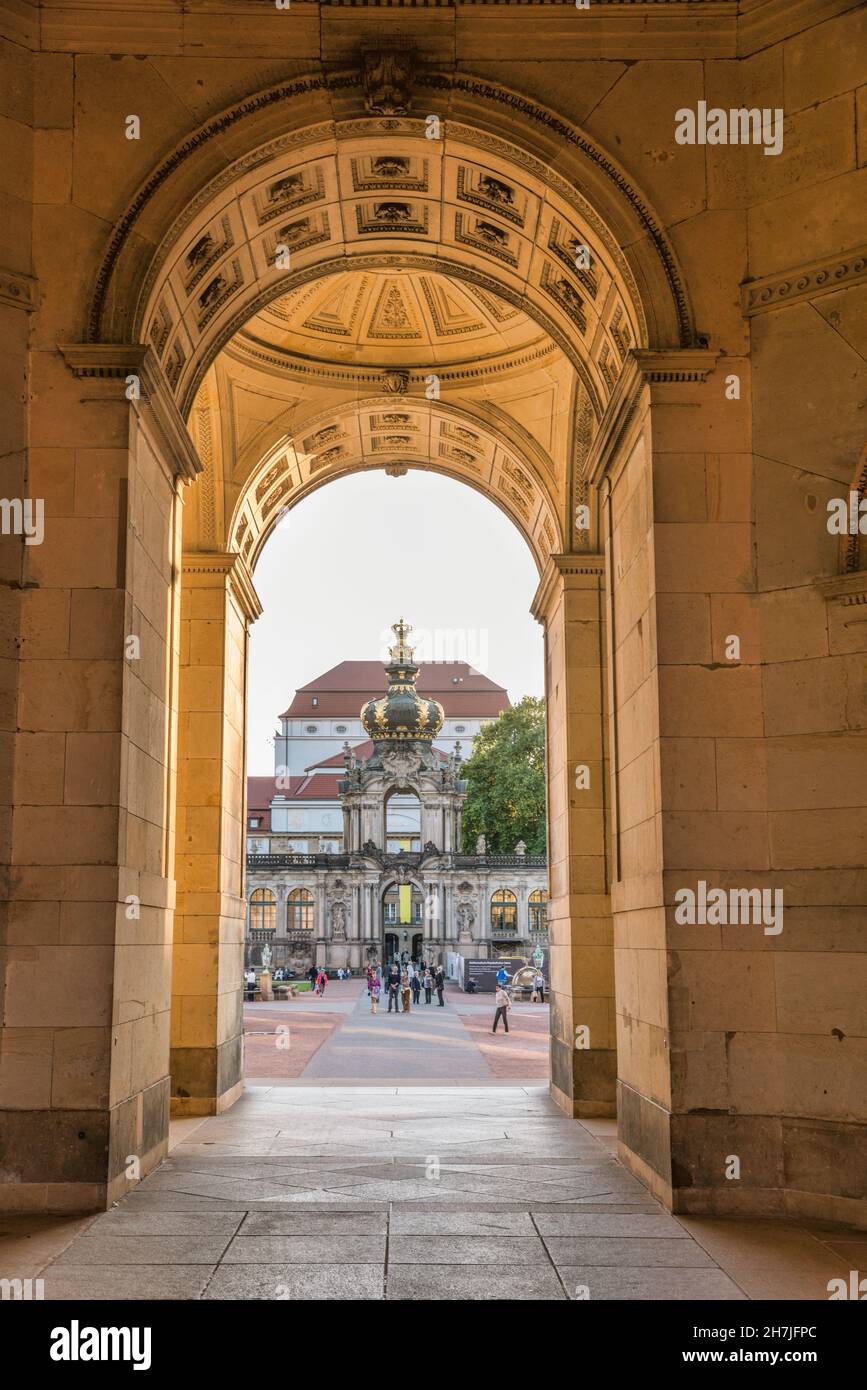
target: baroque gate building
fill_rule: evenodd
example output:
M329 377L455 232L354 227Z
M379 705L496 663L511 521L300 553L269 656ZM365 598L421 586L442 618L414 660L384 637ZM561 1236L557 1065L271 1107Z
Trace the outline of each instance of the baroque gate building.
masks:
M394 628L397 640L389 655L387 694L365 704L360 720L373 748L362 760L346 744L344 778L338 783L344 826L341 853L291 854L247 854L248 919L247 964L258 964L266 944L274 967L287 966L302 974L312 964L357 970L372 962L385 963L397 956L446 964L449 952L471 960L499 955L528 957L540 948L547 955L547 880L545 856L527 854L522 843L512 855L487 855L482 836L475 855L461 853L461 814L467 786L461 774L460 744L445 758L433 745L443 725L444 709L436 700L422 698L415 687L419 670L407 641L409 629L402 619ZM397 804L404 834L418 833L405 844L419 846L390 851L389 815Z

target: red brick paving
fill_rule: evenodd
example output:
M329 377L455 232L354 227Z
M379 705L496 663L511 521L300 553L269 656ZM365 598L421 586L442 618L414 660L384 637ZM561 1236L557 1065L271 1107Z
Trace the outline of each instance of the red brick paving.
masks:
M496 1035L491 1033L495 1007L491 996L491 1009L486 1012L463 1010L458 998L454 1004L465 1028L496 1076L500 1078L547 1081L549 1074L549 1008L529 1004L513 1006L509 1011L510 1033L506 1035L501 1021Z
M291 1013L292 1005L287 1004L265 1012L261 1010L249 1011L245 1014L245 1075L249 1078L278 1078L291 1079L299 1077L315 1053L345 1018L343 1013ZM264 1036L256 1036L266 1029L270 1031Z

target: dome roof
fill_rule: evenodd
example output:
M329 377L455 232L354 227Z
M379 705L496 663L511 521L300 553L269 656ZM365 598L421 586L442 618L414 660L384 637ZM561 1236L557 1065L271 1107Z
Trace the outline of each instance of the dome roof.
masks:
M407 645L406 638L411 629L402 619L392 626L398 641L390 650L391 660L385 668L389 678L388 693L379 698L368 700L361 709L360 718L366 733L375 743L392 740L407 740L432 742L441 729L444 718L444 709L438 701L419 696L415 688L419 667L412 661L413 649Z

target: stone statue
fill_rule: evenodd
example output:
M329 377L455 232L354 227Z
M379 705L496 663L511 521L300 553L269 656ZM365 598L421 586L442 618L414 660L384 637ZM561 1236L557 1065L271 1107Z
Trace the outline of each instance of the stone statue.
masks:
M483 856L487 854L486 845L486 838L484 835L480 835L477 839L476 846L476 856Z
M526 846L524 840L519 840L515 847L515 854L519 856L524 856L526 853Z
M346 941L346 907L344 902L338 899L333 902L331 911L332 923L332 940L337 941Z
M476 917L471 903L467 901L460 901L457 908L457 919L459 931L459 939L465 941L473 941L473 924Z
M271 960L272 956L270 944L266 943L262 949L262 969L265 971L270 971Z
M361 763L347 741L344 744L344 749L343 756L348 780L354 784L360 783L361 773Z

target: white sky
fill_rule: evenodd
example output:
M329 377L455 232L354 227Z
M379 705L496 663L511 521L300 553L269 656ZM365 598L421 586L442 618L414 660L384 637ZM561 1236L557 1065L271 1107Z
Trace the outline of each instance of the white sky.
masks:
M416 658L466 660L506 688L513 703L526 694L542 695L544 686L542 629L528 611L539 578L526 541L502 511L472 488L438 474L413 470L395 479L378 470L355 474L323 486L289 512L267 542L253 577L264 612L251 628L248 771L253 776L273 773L273 736L295 690L342 660L384 657L383 639L390 625L403 615L418 630L428 632L429 650L417 649Z

